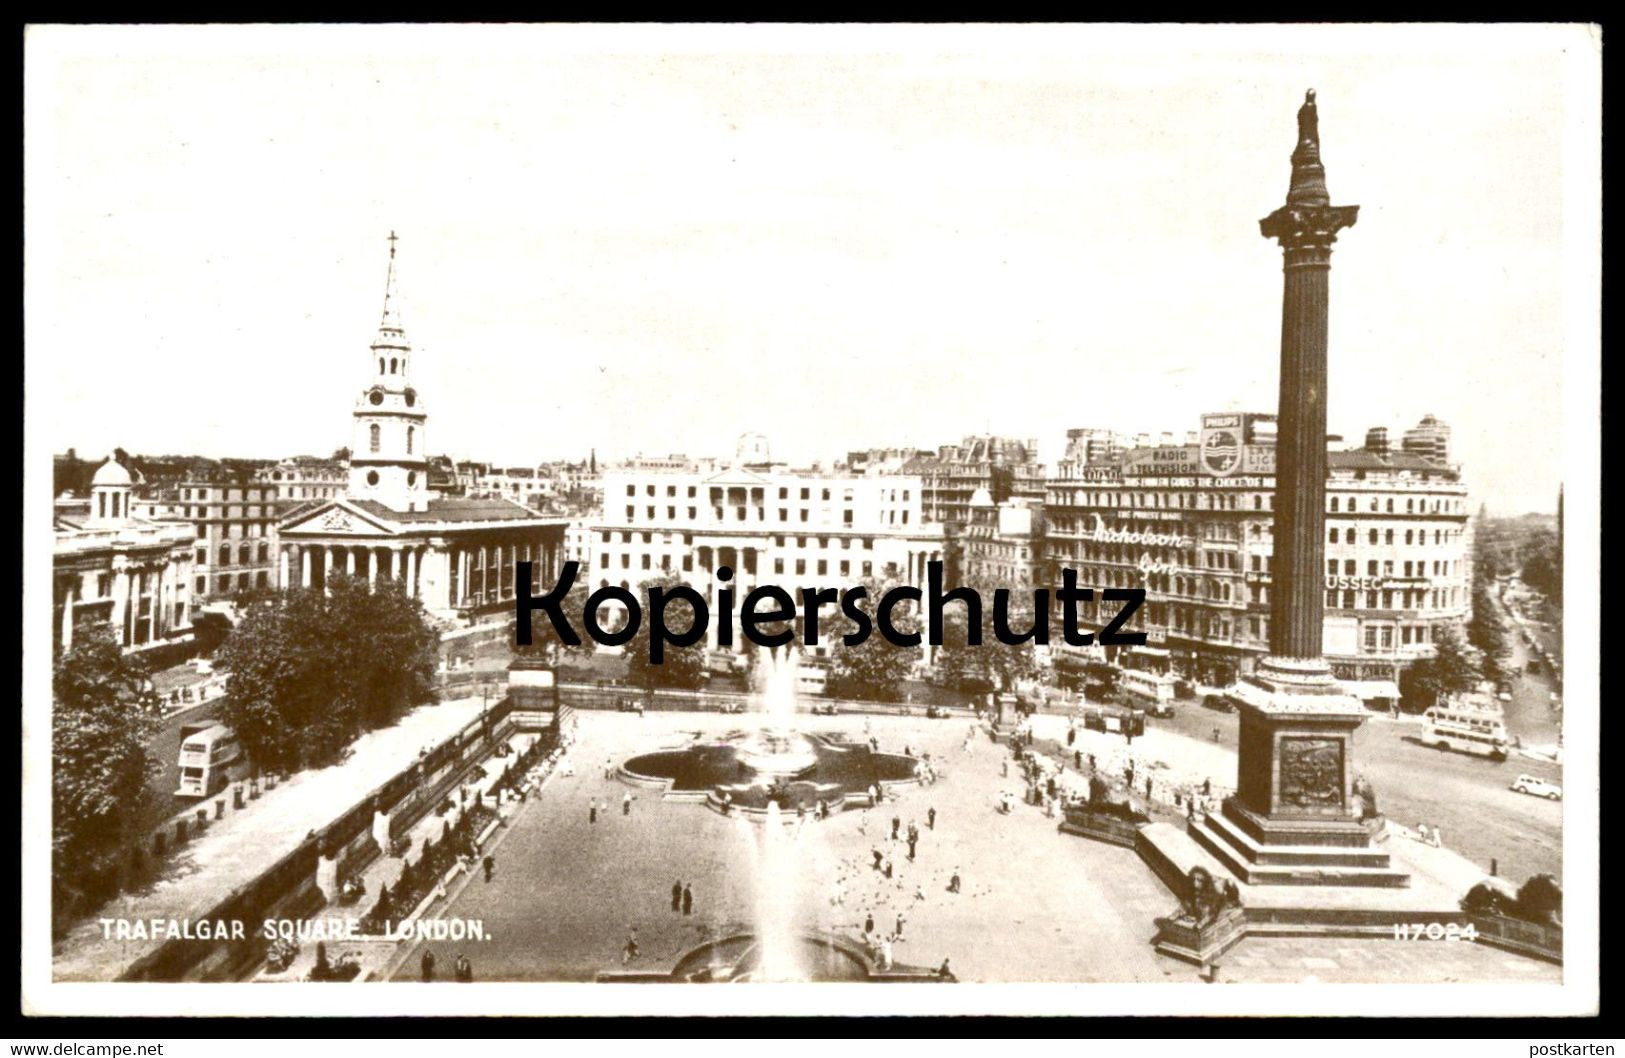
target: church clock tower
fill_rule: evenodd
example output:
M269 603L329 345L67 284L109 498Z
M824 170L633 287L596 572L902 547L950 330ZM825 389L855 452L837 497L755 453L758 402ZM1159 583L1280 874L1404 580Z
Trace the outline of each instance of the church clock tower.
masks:
M403 512L426 510L429 498L427 486L428 466L424 443L426 416L419 396L408 380L412 352L400 320L395 271L396 235L392 232L388 239L390 247L384 306L378 333L370 348L369 365L370 383L361 394L354 409L348 496L354 500L374 500L393 510Z

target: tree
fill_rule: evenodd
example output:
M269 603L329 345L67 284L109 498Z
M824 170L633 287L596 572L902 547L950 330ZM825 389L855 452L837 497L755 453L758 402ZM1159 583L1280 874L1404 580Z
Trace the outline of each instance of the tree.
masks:
M704 683L705 663L704 636L690 646L677 646L668 642L664 643L662 660L657 664L650 659L650 628L653 615L649 601L652 588L660 588L668 592L686 584L674 570L640 583L639 590L642 619L635 634L627 645L628 679L631 684L649 691L659 688L680 689L696 689ZM666 627L674 634L680 635L691 630L698 616L688 603L680 601L666 606Z
M834 641L830 693L836 697L898 703L906 697L906 683L919 656L918 649L893 644L882 635L875 623L879 602L897 582L872 578L863 578L858 584L865 590L864 598L855 605L869 618L870 634L857 646L847 646L842 637L858 628L858 624L842 612L821 627L821 632ZM895 608L892 612L892 626L906 636L921 630L914 612Z
M1542 593L1555 605L1561 605L1563 593L1563 555L1562 542L1553 531L1541 529L1532 532L1523 549L1523 562L1520 577L1524 582Z
M551 620L540 610L531 614L531 644L524 646L517 645L516 626L510 625L510 634L516 656L548 659L557 665L571 659L585 663L594 655L594 643L580 623L586 612L590 592L586 577L578 574L561 605L562 612L570 618L580 641L577 646L568 646L559 638Z
M58 911L66 916L87 900L109 893L108 880L126 839L153 797L149 784L159 767L145 748L159 725L159 704L142 663L125 656L109 630L99 629L84 636L55 660L53 683L53 887Z
M1467 641L1483 653L1484 677L1499 681L1507 676L1504 662L1512 652L1499 604L1487 578L1482 575L1480 568L1475 566L1472 599L1473 616L1467 630Z
M939 652L939 665L952 686L971 694L999 693L1008 690L1017 680L1031 678L1037 674L1039 667L1030 641L1015 645L1001 643L994 635L993 615L997 592L1002 589L1009 590L1008 627L1016 634L1031 627L1034 614L1032 591L1010 590L1007 585L988 578L970 576L965 583L981 597L980 645L970 645L968 615L964 604L954 603L944 607L943 642Z
M431 684L438 642L419 603L391 584L374 591L354 578L334 575L327 591L300 588L282 594L270 605L249 611L221 648L217 660L229 673L221 719L234 728L243 747L259 768L288 771L337 761L359 734L393 723L406 709L433 699Z
M1433 627L1434 657L1418 660L1403 671L1400 682L1402 703L1408 711L1420 712L1436 704L1441 696L1473 690L1481 678L1480 664L1472 655L1457 626L1447 622Z

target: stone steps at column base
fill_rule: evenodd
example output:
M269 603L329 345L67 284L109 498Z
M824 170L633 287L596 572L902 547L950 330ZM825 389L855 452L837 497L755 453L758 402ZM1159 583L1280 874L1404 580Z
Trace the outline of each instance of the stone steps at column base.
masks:
M1404 888L1410 885L1410 875L1389 867L1361 866L1339 866L1310 863L1277 862L1267 863L1250 863L1245 855L1217 832L1203 825L1189 828L1188 833L1202 848L1217 859L1240 880L1250 885L1341 886ZM1290 847L1275 847L1272 851L1279 854L1276 858L1290 860L1292 855Z
M1390 855L1382 849L1332 845L1299 845L1267 844L1259 840L1224 814L1209 814L1199 823L1188 828L1193 830L1204 829L1236 851L1250 864L1261 866L1338 867L1387 869L1390 865Z

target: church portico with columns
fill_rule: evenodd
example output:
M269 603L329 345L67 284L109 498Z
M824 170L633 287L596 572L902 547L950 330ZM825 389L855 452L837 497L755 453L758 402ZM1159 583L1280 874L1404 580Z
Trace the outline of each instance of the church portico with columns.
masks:
M562 562L565 519L545 519L509 501L430 500L426 511L393 513L374 501L337 499L303 513L283 526L278 561L281 584L323 589L336 574L363 579L373 588L383 581L400 585L409 596L420 599L431 614L448 618L501 609L515 599L515 568L524 561L532 564L532 591L540 592L554 582Z
M370 347L365 371L369 379L352 412L352 444L348 486L343 496L305 505L289 513L279 525L278 583L284 587L324 588L338 575L364 579L370 588L385 582L398 585L436 617L451 621L502 609L515 599L515 571L521 562L532 563L531 589L540 592L553 584L562 562L567 519L546 517L512 500L442 497L429 489L425 443L428 414L408 375L412 351L401 321L396 291L395 236L391 235L385 299L378 335Z

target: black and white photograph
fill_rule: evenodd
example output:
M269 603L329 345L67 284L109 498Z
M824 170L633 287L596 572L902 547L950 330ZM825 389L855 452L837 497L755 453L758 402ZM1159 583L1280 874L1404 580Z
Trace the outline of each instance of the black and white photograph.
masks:
M31 25L24 33L23 1011L35 1015L1135 1015L1574 1016L1598 1013L1601 28L1585 25L307 25Z

